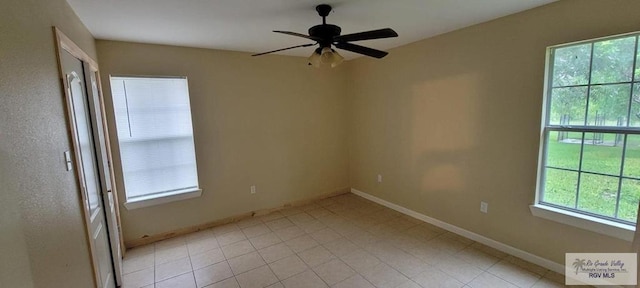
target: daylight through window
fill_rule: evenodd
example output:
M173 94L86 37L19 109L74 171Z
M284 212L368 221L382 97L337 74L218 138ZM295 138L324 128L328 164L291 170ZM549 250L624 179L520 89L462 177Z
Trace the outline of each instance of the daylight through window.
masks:
M546 98L545 102L543 155L541 167L539 204L567 210L627 224L635 224L640 196L640 82L638 33L552 47L549 48Z
M188 88L187 78L115 77L111 77L111 86L126 196L128 201L144 200L190 192L198 189L198 182Z

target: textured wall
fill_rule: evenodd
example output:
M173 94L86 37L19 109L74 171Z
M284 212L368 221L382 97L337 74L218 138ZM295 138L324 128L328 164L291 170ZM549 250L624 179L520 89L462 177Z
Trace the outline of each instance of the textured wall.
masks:
M564 252L626 251L631 243L532 216L528 206L534 202L546 47L551 45L640 30L638 19L639 1L562 1L394 49L386 59L378 61L362 58L349 63L350 183L352 187L435 218L557 262L564 263ZM479 201L488 201L489 214L479 213ZM384 183L375 182L378 173L384 174Z
M307 66L304 58L277 56L252 57L247 53L106 41L97 41L97 45L112 141L115 167L120 164L110 97L109 74L148 75L175 75L188 77L199 179L203 193L202 197L129 211L121 205L123 234L126 240L157 234L204 223L260 209L276 207L292 201L305 199L348 187L348 169L345 82L343 69L320 70ZM121 202L125 200L121 171L116 168L117 185ZM257 194L250 195L250 185L257 185Z
M65 287L85 288L93 286L93 278L80 201L79 192L74 174L65 170L63 152L71 149L65 116L65 104L59 78L52 26L57 26L89 54L96 57L94 40L64 0L8 0L1 3L0 16L0 173L3 177L0 190L0 287L49 287L55 283Z

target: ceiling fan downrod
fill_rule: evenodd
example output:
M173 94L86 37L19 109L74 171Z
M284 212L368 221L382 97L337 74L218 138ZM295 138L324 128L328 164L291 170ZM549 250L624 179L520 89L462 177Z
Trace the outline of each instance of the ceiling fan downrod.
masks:
M329 5L325 4L321 4L317 6L316 5L316 10L321 18L322 16L323 25L326 25L326 18L332 10L332 7Z

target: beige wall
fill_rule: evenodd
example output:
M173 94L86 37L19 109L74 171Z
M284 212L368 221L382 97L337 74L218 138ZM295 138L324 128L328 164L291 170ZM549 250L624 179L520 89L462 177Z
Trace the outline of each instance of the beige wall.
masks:
M630 243L532 216L528 206L534 202L546 47L551 45L639 30L638 14L640 1L576 1L559 2L394 49L386 59L378 61L362 58L349 63L350 184L354 188L427 215L562 264L565 252L627 251ZM489 214L479 213L479 201L489 202ZM381 173L385 182L378 184L375 177Z
M310 198L348 187L346 108L344 72L340 69L328 71L307 66L304 58L276 56L251 57L247 53L105 41L97 41L97 45L111 133L115 167L119 167L119 153L116 139L109 84L109 74L188 76L199 179L203 193L202 197L129 211L121 205L122 226L125 241L201 224L251 211L279 206L292 201ZM125 200L120 169L116 168L121 203ZM257 194L250 195L250 185L257 185Z
M0 287L50 287L54 285L83 288L93 286L92 269L83 221L78 188L74 174L65 170L63 152L71 149L65 116L65 105L59 78L52 26L57 26L89 54L95 57L94 39L64 0L9 0L2 2L0 12L0 173L3 177L0 186L0 266Z

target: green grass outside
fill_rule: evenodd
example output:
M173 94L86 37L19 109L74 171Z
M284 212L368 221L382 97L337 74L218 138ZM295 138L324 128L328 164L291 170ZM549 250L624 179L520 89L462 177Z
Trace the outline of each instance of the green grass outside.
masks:
M550 168L546 170L544 201L615 218L619 178L622 161L622 142L617 146L589 145L585 143L592 143L593 133L585 133L585 142L583 154L582 172L592 172L611 175L606 176L584 173L580 174L580 190L576 208L576 192L578 184L578 172L568 171ZM580 143L565 143L557 141L558 132L552 132L549 138L546 166L578 170L580 157ZM617 218L628 221L635 222L640 198L640 180L623 179L620 191L620 200ZM640 178L640 135L629 135L625 154L623 176ZM603 140L607 143L613 143L616 136L615 134L604 134ZM575 139L582 139L581 133L569 133L568 138Z

